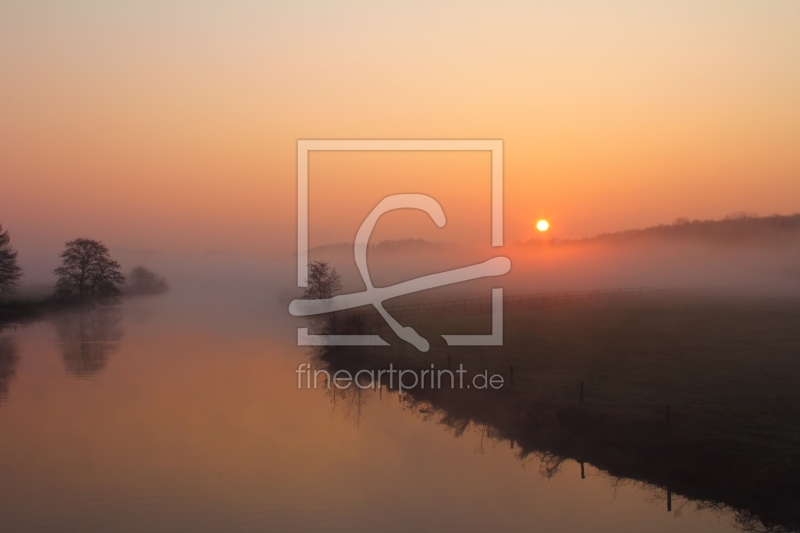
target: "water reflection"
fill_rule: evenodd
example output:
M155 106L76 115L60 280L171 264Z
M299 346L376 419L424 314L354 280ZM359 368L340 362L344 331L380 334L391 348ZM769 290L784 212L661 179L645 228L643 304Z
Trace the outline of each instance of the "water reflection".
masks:
M8 398L8 394L10 383L15 378L17 366L19 358L18 353L18 349L15 341L12 337L4 336L0 336L0 404Z
M65 313L57 317L54 322L66 370L68 374L80 377L88 377L96 374L103 370L107 364L109 357L118 351L124 332L120 325L122 319L122 315L119 309L114 307L100 307Z
M327 383L324 383L325 390L331 402L333 411L341 413L346 420L352 421L355 426L359 426L370 396L369 392L358 387L352 387L345 389L334 387L327 388Z
M11 401L0 408L0 529L23 532L86 531L334 531L537 531L729 531L729 525L708 515L678 522L660 508L648 506L629 488L613 494L599 477L582 482L570 462L552 482L543 483L516 462L506 440L495 449L491 426L470 425L462 438L455 441L437 426L419 422L411 412L413 398L383 391L360 391L335 396L336 414L331 416L332 397L321 391L297 390L296 370L304 349L295 347L294 340L255 335L219 335L205 327L158 329L140 326L124 317L125 348L111 358L109 371L84 384L65 373L61 343L41 342L54 333L55 323L30 325L15 335L21 357ZM474 454L474 449L487 451L485 457Z

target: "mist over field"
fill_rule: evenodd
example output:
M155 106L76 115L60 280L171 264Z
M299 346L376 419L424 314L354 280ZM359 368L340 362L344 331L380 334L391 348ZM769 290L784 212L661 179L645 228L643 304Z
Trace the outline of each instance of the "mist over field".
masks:
M399 297L385 302L389 306L412 302L441 301L488 297L492 287L503 287L507 296L546 292L639 288L717 288L727 292L790 296L800 293L800 231L797 226L798 217L782 217L773 225L768 218L676 224L599 236L591 239L564 241L548 239L511 243L501 248L472 248L456 244L418 240L384 241L370 246L366 254L374 286L380 287L435 273L479 263L497 255L505 255L512 260L512 271L499 278L486 278ZM170 293L153 301L127 300L126 305L131 313L164 329L202 325L228 336L242 332L268 332L292 342L296 327L304 327L307 319L291 317L287 309L291 300L301 297L304 290L297 287L296 255L288 254L278 261L224 251L190 254L112 248L112 253L127 273L134 265L144 264L169 280ZM342 294L362 291L366 288L356 267L352 244L343 243L311 249L309 261L328 261L342 276ZM56 259L56 254L42 255L41 263L28 268L29 257L25 257L26 276L20 295L39 297L52 293L52 266L41 267Z
M800 215L768 217L740 216L719 221L677 221L673 224L603 235L589 239L563 241L544 239L516 242L500 248L471 248L450 243L440 243L411 239L403 241L385 241L369 247L367 254L373 283L377 286L391 285L413 278L481 262L497 255L508 256L512 262L511 272L499 279L488 278L433 290L419 298L454 298L478 295L486 296L488 287L503 286L509 295L537 292L642 287L647 288L710 287L752 292L771 293L800 292ZM346 293L363 289L364 285L356 268L352 245L343 243L310 250L310 260L327 261L341 273Z
M769 217L740 216L719 221L678 221L672 224L602 235L589 239L560 241L546 238L511 243L496 249L414 239L378 242L369 246L367 253L370 274L375 287L387 286L422 276L479 263L499 254L512 260L511 272L499 278L485 278L391 299L386 305L415 301L442 301L489 296L491 287L504 287L506 295L559 291L600 290L618 288L716 288L734 292L791 295L800 293L800 215ZM186 254L112 247L112 253L126 272L140 263L166 277L172 293L165 299L173 321L179 316L187 321L205 316L215 322L245 310L253 320L289 320L288 303L304 291L297 287L295 254L276 260L224 251ZM342 243L310 249L309 261L327 261L341 274L344 294L366 289L355 265L353 244ZM57 253L20 255L25 272L20 296L37 297L51 292Z

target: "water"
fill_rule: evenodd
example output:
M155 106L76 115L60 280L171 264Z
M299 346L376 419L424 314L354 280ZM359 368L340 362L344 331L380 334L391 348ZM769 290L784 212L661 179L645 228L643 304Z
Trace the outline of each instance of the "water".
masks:
M243 531L609 531L735 531L732 516L726 512L699 511L676 495L669 513L661 491L632 483L617 484L588 464L582 480L578 463L567 462L553 479L542 478L537 459L520 460L507 442L491 442L480 428L472 427L458 438L441 425L408 411L393 392L366 393L358 406L340 396L335 404L324 390L297 389L296 367L308 359L305 349L295 346L293 325L281 315L244 304L211 305L215 296L197 297L189 305L172 296L126 303L119 317L82 323L67 319L2 331L18 357L5 399L0 404L0 520L3 532Z

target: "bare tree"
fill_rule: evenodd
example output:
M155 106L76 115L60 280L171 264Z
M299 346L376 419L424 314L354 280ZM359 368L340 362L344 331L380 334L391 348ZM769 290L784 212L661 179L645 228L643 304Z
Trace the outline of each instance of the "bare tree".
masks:
M309 265L309 275L307 279L308 285L304 293L303 298L308 299L325 299L329 298L342 289L341 278L339 274L326 262L320 261L316 261Z
M56 286L56 297L81 304L97 304L106 305L118 303L122 294L121 287L125 281L125 277L120 271L120 264L111 259L108 248L101 242L89 239L80 238L66 243L66 247L60 256L62 260L62 265L53 271L59 277Z
M340 275L327 262L319 261L315 261L309 265L309 274L307 280L307 287L303 295L303 299L325 299L329 298L342 289ZM325 315L314 317L310 317L309 321L319 333L326 334L337 334L339 318L335 313L326 313Z
M142 266L135 266L128 276L125 290L126 294L133 295L153 295L162 294L168 292L169 288L165 279L157 274Z
M17 251L10 246L10 237L7 230L4 232L0 224L0 294L12 292L16 289L19 280L22 274L22 270L17 263Z

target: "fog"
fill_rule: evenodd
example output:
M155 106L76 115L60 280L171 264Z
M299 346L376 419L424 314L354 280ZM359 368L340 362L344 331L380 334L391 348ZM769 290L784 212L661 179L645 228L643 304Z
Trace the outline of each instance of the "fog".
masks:
M596 239L585 241L563 243L543 241L482 250L416 241L388 243L370 248L367 255L372 279L376 286L389 285L424 275L474 264L502 255L511 259L512 267L509 273L499 278L487 278L433 290L414 297L425 299L452 299L462 297L488 296L488 287L503 287L507 294L524 294L541 292L622 288L713 288L769 294L800 294L800 237L766 245L752 242L724 243L668 240L647 237L628 242L608 242ZM328 261L341 273L345 292L364 290L364 284L356 268L352 247L344 244L310 251L310 259Z
M439 301L489 296L491 287L504 287L506 295L577 290L599 290L617 288L709 288L773 295L800 295L800 232L791 225L780 230L764 226L766 219L751 218L745 220L699 223L694 229L681 224L615 234L579 241L536 240L494 248L472 248L450 243L438 243L419 240L385 241L368 247L367 254L370 275L376 287L386 286L422 276L475 264L500 255L511 258L511 272L501 277L480 279L388 300L387 305L417 301ZM185 254L111 247L112 256L120 262L125 273L142 264L168 279L171 293L158 298L159 315L173 325L201 322L215 328L287 330L282 326L303 320L288 316L288 303L304 291L297 287L295 254L276 260L225 252ZM309 250L309 261L328 261L342 276L343 294L366 289L355 264L353 244L343 243ZM20 294L41 296L51 290L54 279L52 272L58 261L58 251L19 255L25 274ZM127 305L142 317L154 312L155 307L145 299L130 298ZM796 225L795 217L781 217Z

